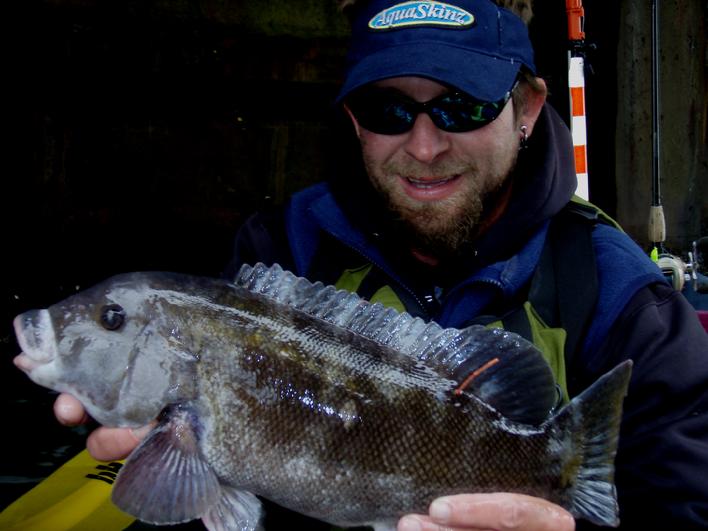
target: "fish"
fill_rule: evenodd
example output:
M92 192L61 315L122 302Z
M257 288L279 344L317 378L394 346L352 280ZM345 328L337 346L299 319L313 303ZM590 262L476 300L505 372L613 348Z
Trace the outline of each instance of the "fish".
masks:
M12 322L21 352L14 361L36 384L77 397L95 421L110 427L136 427L159 421L126 460L111 491L115 506L141 520L156 525L176 524L201 518L208 529L260 530L265 499L302 514L342 527L371 526L377 531L393 530L401 515L426 512L431 501L442 495L479 492L516 492L544 498L569 510L575 517L611 527L619 524L614 468L623 403L631 373L631 360L617 366L568 403L559 405L559 391L547 362L532 343L510 332L476 325L461 329L448 328L362 299L355 294L305 279L274 265L244 265L233 280L160 272L136 272L116 275L49 307L20 314Z

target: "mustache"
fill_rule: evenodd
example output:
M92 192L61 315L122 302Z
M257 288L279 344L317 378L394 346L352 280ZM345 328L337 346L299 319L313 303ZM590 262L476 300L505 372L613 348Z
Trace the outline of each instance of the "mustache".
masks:
M382 164L381 169L385 175L396 175L409 178L420 179L433 177L443 178L455 176L476 171L475 166L469 162L454 161L446 160L430 164L426 164L420 163L414 160L393 160Z

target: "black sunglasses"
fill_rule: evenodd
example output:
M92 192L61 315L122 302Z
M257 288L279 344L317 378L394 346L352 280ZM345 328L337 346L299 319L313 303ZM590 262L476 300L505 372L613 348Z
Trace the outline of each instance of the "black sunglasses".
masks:
M441 95L426 102L418 102L393 89L370 86L360 89L347 98L345 102L347 106L362 127L376 134L391 135L401 134L411 130L418 114L425 112L437 127L443 131L456 133L472 131L485 126L497 118L510 98L512 93L518 82L516 80L511 89L498 101L486 102L461 92L452 92Z

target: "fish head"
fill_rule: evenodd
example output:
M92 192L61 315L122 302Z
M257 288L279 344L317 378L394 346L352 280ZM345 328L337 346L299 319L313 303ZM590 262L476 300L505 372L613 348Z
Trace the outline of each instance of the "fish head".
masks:
M178 334L179 326L160 296L161 290L155 286L160 274L144 273L132 273L113 277L45 309L33 310L18 315L14 321L15 333L23 353L15 358L15 364L36 383L57 391L70 393L80 400L90 415L102 424L110 426L141 426L153 420L165 406L178 400L186 379L184 366L185 358Z

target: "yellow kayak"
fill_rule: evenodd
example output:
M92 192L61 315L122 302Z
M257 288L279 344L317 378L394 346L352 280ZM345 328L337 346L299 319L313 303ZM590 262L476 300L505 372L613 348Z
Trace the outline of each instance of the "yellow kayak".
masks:
M107 463L96 461L84 450L59 468L51 475L6 508L0 515L0 529L7 531L97 531L112 531L123 530L136 520L133 517L121 511L112 504L110 497L113 482L123 463L118 461Z

